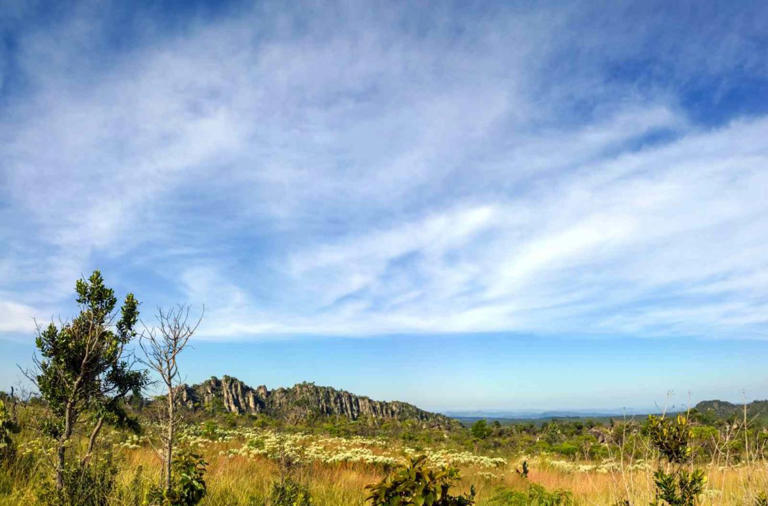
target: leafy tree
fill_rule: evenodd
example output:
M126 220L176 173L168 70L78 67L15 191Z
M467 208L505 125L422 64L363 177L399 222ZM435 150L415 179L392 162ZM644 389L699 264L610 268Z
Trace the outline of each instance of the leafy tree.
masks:
M470 429L472 436L478 439L484 439L491 435L492 430L484 419L475 421Z
M36 345L42 358L35 357L35 374L27 374L36 384L42 397L47 403L53 415L47 426L48 431L56 441L56 488L60 491L64 486L65 472L67 468L67 453L73 433L85 413L94 414L87 449L79 465L83 468L87 465L104 422L136 426L136 422L129 417L123 406L123 400L130 392L137 396L147 381L145 373L132 369L133 363L124 358L124 348L136 335L135 326L138 319L138 302L132 293L127 294L119 313L115 311L117 300L112 289L105 287L100 271L94 271L88 280L79 279L75 286L80 312L73 320L61 323L60 329L53 323L38 331Z
M426 456L421 456L409 460L408 464L393 471L379 483L366 487L372 492L367 499L371 501L373 506L403 506L408 505L431 506L473 506L475 492L473 486L469 495L453 496L449 494L449 489L459 478L459 471L453 468L431 469L427 467Z

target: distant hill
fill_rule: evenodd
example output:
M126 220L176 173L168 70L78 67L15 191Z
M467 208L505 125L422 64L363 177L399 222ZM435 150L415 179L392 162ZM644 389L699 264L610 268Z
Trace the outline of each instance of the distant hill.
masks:
M725 419L730 417L743 418L744 405L718 400L709 400L700 402L694 408L700 415L717 419ZM758 400L747 404L747 416L750 421L757 420L764 421L768 421L768 400Z
M405 402L394 401L390 402L376 401L364 396L359 396L346 391L324 386L318 386L313 383L301 383L289 388L278 388L270 391L265 385L253 388L235 378L225 376L220 379L213 377L199 384L180 386L178 397L180 404L189 409L195 410L207 407L218 407L226 412L240 414L262 414L275 418L294 422L311 418L339 416L352 420L363 418L375 420L412 420L420 422L422 425L447 428L457 423L447 416L425 411Z

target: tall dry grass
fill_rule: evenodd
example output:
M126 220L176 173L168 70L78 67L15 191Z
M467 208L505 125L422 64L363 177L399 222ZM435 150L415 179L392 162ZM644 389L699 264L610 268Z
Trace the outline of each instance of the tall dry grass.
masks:
M556 457L529 458L530 472L528 479L524 479L515 472L523 457L516 454L505 455L509 464L496 468L464 467L457 492L466 492L474 484L478 506L497 504L490 502L500 489L525 491L529 483L536 483L550 490L563 489L571 492L579 505L612 505L627 499L634 505L647 505L654 497L653 469L657 466L656 454L644 439L629 433L620 433L621 444L611 446L610 466L601 467L593 460L569 461L567 466L557 465ZM765 441L756 437L752 439L744 428L750 426L746 418L738 428L726 429L723 439L713 442L714 451L710 460L702 465L709 480L701 501L702 506L753 506L759 493L768 491L768 464L763 457ZM228 506L263 504L273 483L287 472L274 461L262 456L221 455L223 450L241 445L242 441L212 443L199 448L208 463L206 478L208 493L201 504ZM291 469L292 478L307 486L316 506L366 505L366 486L382 479L386 471L380 467L359 463L336 463L308 462ZM130 448L118 446L106 446L120 469L117 476L117 492L111 501L115 505L139 505L145 491L151 484L160 482L161 463L155 451L149 446ZM36 505L36 493L42 480L49 479L51 468L44 458L21 458L16 466L0 471L0 505ZM734 440L743 440L747 450L736 456L729 443ZM16 443L22 443L35 436L22 432ZM125 434L113 434L118 442ZM648 464L639 469L638 462Z
M476 488L478 506L487 505L500 488L524 491L529 483L537 483L549 490L562 489L570 491L580 505L611 505L628 498L633 505L646 505L654 499L653 470L608 472L589 471L585 472L559 470L545 465L540 466L532 465L528 480L521 478L515 471L516 464L511 463L506 467L487 473L481 470L469 468L462 469L462 479L457 490L468 491L471 484ZM212 448L204 454L209 463L207 476L208 494L201 504L213 506L229 506L255 504L258 499L266 497L272 482L278 478L281 472L277 464L266 458L225 457L218 455L218 448ZM314 504L320 506L365 505L365 486L382 479L384 472L361 464L334 464L313 463L295 468L294 478L306 484L311 491ZM705 506L740 506L754 504L758 493L768 490L768 466L763 461L725 467L711 464L705 467L708 483L701 504ZM120 487L129 487L133 476L130 470L139 466L152 471L147 477L159 481L160 462L149 448L126 451L125 470L119 474Z

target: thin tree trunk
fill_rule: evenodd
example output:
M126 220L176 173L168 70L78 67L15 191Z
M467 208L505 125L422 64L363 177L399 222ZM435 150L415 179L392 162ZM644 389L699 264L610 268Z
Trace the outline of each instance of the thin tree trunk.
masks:
M92 455L93 449L95 445L95 442L101 429L103 425L104 417L100 416L89 438L89 442L86 454L81 461L82 466L86 465L89 461Z
M57 490L62 490L64 486L64 480L65 458L66 447L72 434L72 401L68 401L65 410L65 423L64 432L59 439L57 451L56 484Z
M167 439L166 454L165 463L166 467L165 472L165 488L167 493L170 493L171 489L172 456L174 432L174 401L172 385L169 384L168 403L168 416Z

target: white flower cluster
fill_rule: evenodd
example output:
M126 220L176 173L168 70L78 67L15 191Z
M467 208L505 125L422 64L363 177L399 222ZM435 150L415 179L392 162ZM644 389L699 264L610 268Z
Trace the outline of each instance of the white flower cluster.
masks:
M143 446L149 440L144 436L140 436L136 434L129 434L122 442L118 443L119 447L127 449L137 449Z
M597 473L604 474L621 471L621 464L612 459L607 459L597 463L591 463L575 462L548 458L544 456L542 457L526 457L525 460L537 467L547 468L566 473ZM638 460L624 466L624 471L647 471L652 469L651 464L642 460Z
M461 451L437 450L417 451L378 437L370 438L360 436L344 437L321 436L308 433L290 433L256 428L216 429L215 437L211 437L211 429L198 426L183 431L182 438L186 444L200 446L237 441L243 441L239 447L229 447L221 450L220 454L230 456L241 456L249 458L264 457L285 462L306 463L318 462L328 464L350 463L389 467L404 463L407 457L423 453L432 465L443 467L451 466L493 468L504 467L508 463L504 458L483 456Z
M434 465L442 467L457 466L471 466L491 468L505 466L507 463L506 459L499 457L489 457L480 455L476 455L469 452L456 452L445 450L440 450L432 451L430 450L425 453L429 462ZM412 449L408 453L414 453Z

